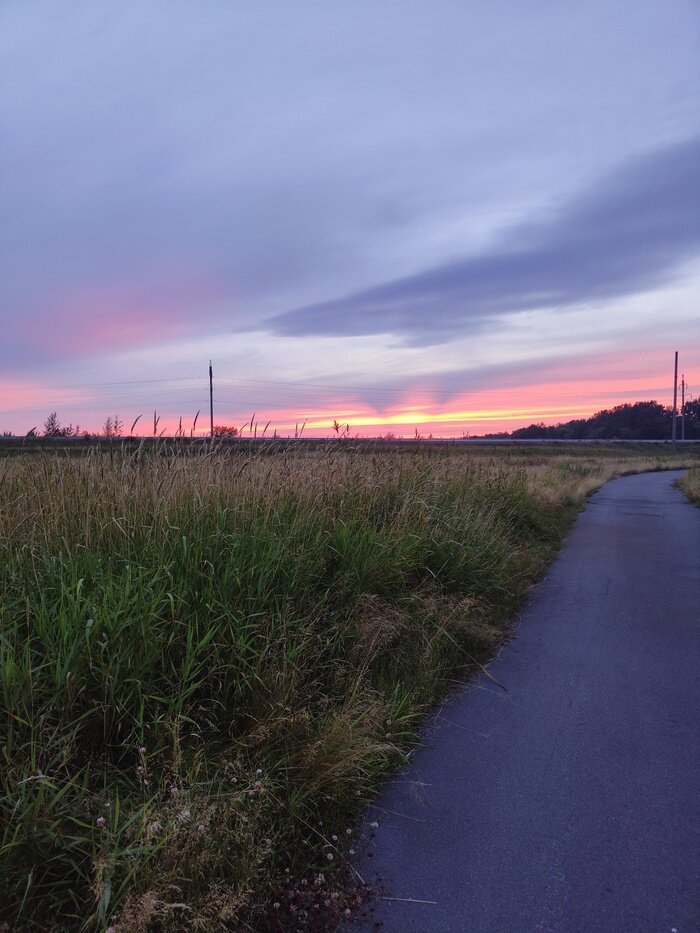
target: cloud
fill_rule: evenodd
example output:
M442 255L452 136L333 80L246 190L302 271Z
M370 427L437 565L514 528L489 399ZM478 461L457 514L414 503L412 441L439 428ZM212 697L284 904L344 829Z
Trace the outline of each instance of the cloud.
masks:
M681 263L700 252L700 186L696 177L700 158L700 137L630 160L551 217L514 228L490 252L464 258L329 301L302 306L268 320L270 330L287 336L393 334L418 343L441 343L456 335L477 333L499 325L508 313L541 308L568 308L586 302L614 299L650 289L668 282Z
M622 0L613 9L603 0L554 14L547 0L528 0L504 19L488 1L445 5L438 17L431 3L337 4L206 4L194 14L189 5L160 0L105 5L86 0L40 0L32 4L0 4L0 214L9 221L0 226L0 360L6 371L85 361L121 348L162 346L164 341L206 339L206 359L226 334L252 333L273 316L297 308L267 326L291 334L393 334L388 349L412 341L418 345L499 325L505 310L563 301L594 293L580 242L567 243L569 228L580 234L589 220L571 214L513 232L488 254L478 254L503 228L549 198L554 202L632 153L689 135L697 124L698 61L691 10ZM611 265L618 251L591 247L599 284L621 276ZM642 270L660 270L658 255L650 263L634 249ZM572 281L572 263L587 281Z

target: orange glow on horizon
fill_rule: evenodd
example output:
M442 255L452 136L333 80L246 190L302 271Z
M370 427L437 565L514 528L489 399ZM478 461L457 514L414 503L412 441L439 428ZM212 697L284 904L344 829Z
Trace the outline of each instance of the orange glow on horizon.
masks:
M341 434L349 422L349 436L372 437L390 433L411 438L416 431L424 436L451 437L508 431L534 423L554 424L591 416L594 412L628 402L654 399L662 405L672 405L672 372L666 352L654 351L642 357L619 358L611 354L579 360L575 368L592 374L586 378L574 373L566 379L566 362L543 367L540 377L527 384L469 391L443 399L422 380L419 386L400 395L396 402L378 407L350 395L315 402L305 409L284 404L256 411L255 421L259 437L268 422L267 435L325 437L335 437L334 421L341 423ZM4 423L0 421L0 430L11 428L19 435L35 426L40 433L48 413L56 409L62 423L79 423L91 433L102 433L106 416L119 412L126 434L138 412L144 412L134 432L139 436L152 436L152 409L157 408L160 418L157 431L171 437L179 430L180 414L166 399L111 395L103 388L31 385L23 380L4 380L0 385ZM236 426L245 438L252 434L249 412L215 407L215 423ZM209 434L208 398L202 398L196 436ZM700 387L700 370L689 366L683 370L696 398ZM183 413L182 430L185 437L191 434L193 414ZM699 358L696 347L685 351L686 360Z

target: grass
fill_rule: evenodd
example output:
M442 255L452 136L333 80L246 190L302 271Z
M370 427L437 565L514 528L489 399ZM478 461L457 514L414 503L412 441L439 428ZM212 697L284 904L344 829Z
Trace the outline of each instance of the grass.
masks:
M693 503L700 506L700 467L696 466L695 468L689 471L681 477L677 483L678 488L680 488Z
M90 447L78 456L41 452L8 458L0 464L0 701L3 709L0 778L0 919L16 930L196 930L329 929L357 904L336 882L337 866L344 864L360 808L415 739L423 712L442 697L451 679L468 676L503 638L514 612L555 551L586 494L613 475L692 462L663 450L501 450L415 446L411 448L342 444L325 446Z

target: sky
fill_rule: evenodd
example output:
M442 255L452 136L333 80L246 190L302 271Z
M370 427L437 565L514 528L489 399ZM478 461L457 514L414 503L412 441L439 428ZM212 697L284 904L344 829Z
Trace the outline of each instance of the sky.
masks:
M3 0L0 11L0 430L23 434L56 410L61 421L97 431L114 414L137 431L171 430L208 428L208 364L213 360L215 423L239 426L252 420L285 436L304 423L306 434L327 436L334 420L349 425L351 435L469 435L585 416L623 402L651 399L672 404L674 350L693 397L700 395L700 7L695 0L593 0L578 4L548 0L295 0L119 0Z

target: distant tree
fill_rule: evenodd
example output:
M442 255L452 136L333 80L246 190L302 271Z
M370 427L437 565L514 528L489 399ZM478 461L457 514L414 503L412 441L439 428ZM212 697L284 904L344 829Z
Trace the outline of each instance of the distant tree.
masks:
M587 437L593 439L665 439L670 437L671 431L672 412L655 401L643 401L632 404L627 403L595 413L588 421Z
M123 422L120 420L119 415L115 415L114 418L110 417L107 418L104 424L103 432L105 437L112 438L117 438L121 437L123 430Z
M44 436L51 436L49 437L61 436L62 430L61 423L57 416L57 412L53 410L44 422Z
M544 421L536 424L532 424L526 427L514 430L511 435L513 438L524 439L543 439L552 436L552 428L544 424Z
M223 425L214 425L214 437L219 438L233 438L238 436L239 432L238 427Z
M61 427L58 434L63 437L78 437L80 434L80 428L79 424L74 427L71 422L71 424Z

